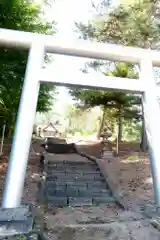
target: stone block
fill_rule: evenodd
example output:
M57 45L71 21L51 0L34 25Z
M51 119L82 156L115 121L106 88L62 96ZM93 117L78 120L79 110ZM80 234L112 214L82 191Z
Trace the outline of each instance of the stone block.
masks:
M78 170L76 171L73 172L73 171L69 173L70 176L74 178L76 177L80 178L78 177L83 177L83 172ZM68 173L65 174L68 175Z
M68 201L67 197L64 197L50 196L48 194L47 198L48 202L53 205L59 207L67 206L68 205Z
M46 176L46 181L53 181L57 180L57 176L54 176L49 174L49 175Z
M78 189L76 185L75 184L73 185L67 185L69 184L66 185L67 191L72 190L73 191L77 191Z
M79 197L87 198L88 196L89 198L92 197L92 194L89 194L91 193L86 190L80 189L79 188L78 192Z
M93 200L93 204L99 205L100 204L106 204L115 203L115 199L116 198L112 197L107 196L109 197L105 197L99 196L101 197L94 197Z
M98 197L106 197L106 198L111 196L110 193L110 191L108 190L104 191L106 192L102 192L99 190L100 191L96 190L98 191L92 190L86 190L88 191L83 190L79 190L79 196L84 197L93 197L91 198Z
M49 169L46 171L48 175L55 176L60 175L61 176L66 175L65 172L66 171L63 171L60 169L61 170L57 169L58 170L53 169Z
M67 197L78 197L79 194L78 189L67 189Z
M68 188L72 187L77 188L87 189L87 183L83 182L77 182L73 181L75 182L67 182L67 184Z
M85 172L84 170L83 175L85 176L86 175L90 175L97 176L98 175L99 177L100 173L99 171L95 171L89 170L91 171L87 171Z
M12 208L12 212L11 209L7 209L3 208L0 209L0 221L10 221L14 220L15 221L23 221L29 219L27 218L31 216L31 215L30 211L29 206L25 206L25 207Z
M46 194L53 196L54 196L56 191L56 187L54 188L50 188L46 189Z
M45 185L46 185L47 188L55 188L57 185L56 181L46 181Z
M94 175L94 180L103 181L105 180L103 176L99 174L100 175Z
M47 153L62 154L68 154L75 153L76 155L77 151L76 147L74 143L69 144L57 143L47 142L46 146L47 145L46 151Z
M88 189L94 188L95 187L100 189L107 188L106 182L98 181L91 181L93 182L89 182L87 183Z
M70 206L78 207L85 206L91 206L92 204L92 198L87 198L79 197L77 198L69 198L69 202L68 202Z
M33 225L34 219L28 205L23 207L6 209L0 209L0 237L8 237L12 236L17 235L29 234L33 229Z
M64 189L56 189L55 194L56 197L66 197L67 196L67 192L66 188Z

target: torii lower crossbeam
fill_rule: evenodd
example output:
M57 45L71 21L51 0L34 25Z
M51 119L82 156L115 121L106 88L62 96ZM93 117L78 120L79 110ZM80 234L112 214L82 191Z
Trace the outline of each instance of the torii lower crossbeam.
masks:
M39 86L41 82L49 82L60 85L84 87L100 89L121 90L129 92L141 93L143 95L144 113L146 125L148 140L150 148L151 163L153 176L156 201L157 205L160 206L160 149L159 145L160 127L160 113L159 104L157 100L156 87L155 81L153 75L152 65L160 66L160 56L159 52L155 51L129 47L119 46L110 44L94 43L89 43L86 41L79 41L79 43L65 43L57 44L52 36L38 34L4 29L0 29L0 46L24 48L29 49L29 54L25 77L22 94L19 107L15 133L9 162L9 166L3 196L2 207L7 208L12 208L20 206L24 183L26 170L34 120L39 90ZM50 73L46 73L42 68L45 53L52 53L73 56L109 60L118 61L122 61L139 64L141 72L140 79L120 79L110 78L106 79L106 84L104 79L87 81L87 74L84 79L77 79L73 76L69 76L64 79L54 79Z

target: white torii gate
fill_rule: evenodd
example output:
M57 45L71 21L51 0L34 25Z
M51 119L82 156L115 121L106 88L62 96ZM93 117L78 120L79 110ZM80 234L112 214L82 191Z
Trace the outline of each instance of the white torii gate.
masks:
M86 41L80 41L76 45L72 43L69 44L64 42L62 45L56 43L53 36L4 29L0 29L0 46L23 48L29 49L29 54L24 83L19 107L15 133L11 153L2 203L2 207L7 208L17 207L20 205L24 184L26 170L32 133L40 83L45 82L49 82L58 85L85 87L96 89L100 89L121 90L136 93L142 93L143 95L144 113L150 152L151 163L156 202L158 207L160 204L160 147L159 143L160 135L160 111L159 104L157 100L157 93L156 84L153 75L153 66L160 66L160 55L157 51L128 47L120 46L112 44L94 43L89 43ZM62 81L58 79L54 79L54 72L52 76L43 69L42 68L45 53L50 53L106 60L123 61L133 63L138 63L140 66L140 74L139 79L126 79L115 77L104 77L100 79L92 79L92 81L87 82L87 76L82 75L82 77L78 79L74 76L72 74Z

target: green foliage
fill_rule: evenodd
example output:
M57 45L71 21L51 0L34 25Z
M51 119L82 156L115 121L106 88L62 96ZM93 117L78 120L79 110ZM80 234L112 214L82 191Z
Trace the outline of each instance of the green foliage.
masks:
M83 89L85 90L76 89L72 89L71 88L70 93L74 98L76 100L80 100L84 105L93 107L96 106L102 106L106 108L113 108L118 110L117 112L116 110L114 117L117 117L119 109L122 109L121 114L125 119L125 117L137 118L137 117L139 113L138 110L136 113L136 109L133 109L133 113L132 115L132 110L133 105L135 105L140 104L140 100L139 96L135 96L130 94L126 94L122 92L101 91L93 90L89 90ZM115 66L115 70L107 73L104 75L109 76L125 77L130 78L136 78L136 75L129 64L125 63L117 63Z
M138 123L134 121L128 119L124 121L124 126L123 137L123 141L128 141L128 142L132 141L139 142L141 137L141 125L138 121Z
M84 136L90 135L96 132L97 132L99 124L98 116L97 112L94 111L94 109L85 109L70 105L69 105L66 112L66 118L65 120L67 124L66 125L65 133L75 135L73 134L77 133Z
M160 21L158 21L159 17L159 7L156 3L156 1L146 0L142 0L140 1L132 1L133 4L121 5L112 11L107 11L109 10L107 7L104 14L99 17L92 20L86 25L81 23L76 23L76 27L80 33L80 38L94 40L100 42L104 42L124 45L129 46L134 46L144 48L155 48L155 43L160 41ZM76 99L80 99L85 104L91 105L95 106L96 104L108 107L118 108L123 111L114 111L112 117L118 115L122 117L128 121L131 119L137 124L137 120L141 119L141 113L140 109L135 106L141 102L139 95L134 97L130 95L121 93L100 92L91 91L87 90L79 91L71 91L71 93ZM122 63L125 67L120 64L114 68L114 71L109 72L110 66L113 64L107 61L105 67L107 75L111 75L115 76L131 78L136 74L134 66L129 65ZM103 66L105 62L93 61L85 65L86 67L84 71L85 73L89 67L93 67L96 71L101 71L101 66Z
M22 49L8 48L1 47L0 50L0 107L1 114L0 121L0 126L5 122L7 123L7 127L12 126L15 122L18 107L21 93L27 60L28 55L28 51ZM55 31L52 24L42 19L42 15L41 13L40 6L36 4L29 1L21 0L10 0L6 1L0 1L0 27L3 28L33 32L42 33L47 33L53 34ZM51 105L52 100L52 96L51 92L55 87L44 84L40 88L39 98L38 102L37 111L44 112L49 110ZM35 71L35 76L37 74Z
M85 25L81 23L77 23L76 25L84 38L95 39L96 41L120 44L124 45L137 46L144 48L147 48L151 46L151 44L160 39L159 32L160 32L160 28L159 24L155 24L154 18L155 8L155 3L150 0L144 0L140 1L137 1L130 5L122 5L118 6L115 10L110 12L110 13L106 10L107 13L103 15L100 19L90 21L88 25Z
M111 126L109 119L110 118L114 119L115 118L118 125L118 138L120 142L122 138L122 131L123 119L132 119L132 121L138 121L141 117L141 113L139 109L136 107L141 103L140 98L140 96L130 95L132 94L126 94L122 92L101 91L91 90L87 90L71 89L70 92L72 96L74 96L75 100L80 100L81 104L82 104L89 107L100 106L105 110L106 109L111 109L113 110L107 113L111 116L104 115L106 116L102 116L108 119L106 120L108 121L102 120L103 124L103 127L101 124L98 134L99 137L100 135L100 131L102 131L105 125L108 128L112 128L112 133L116 129L112 127ZM104 75L109 76L124 77L131 78L136 77L136 75L133 70L132 66L126 63L117 63L115 66L115 70L107 73Z

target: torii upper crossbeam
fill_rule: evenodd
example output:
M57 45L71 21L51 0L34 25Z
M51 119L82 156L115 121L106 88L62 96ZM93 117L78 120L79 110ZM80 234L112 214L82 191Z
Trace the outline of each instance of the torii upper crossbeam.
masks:
M137 48L127 47L110 44L94 43L90 43L86 41L80 41L76 43L68 43L66 42L56 43L53 36L4 29L0 29L0 46L23 48L29 49L29 54L24 83L18 114L14 138L6 181L3 198L2 206L7 208L16 207L20 204L24 183L25 175L27 164L34 120L38 96L40 82L51 82L56 84L73 85L81 87L86 87L101 89L114 89L142 93L143 95L144 112L147 134L150 148L151 160L155 192L157 205L160 206L160 160L159 162L160 154L159 142L160 130L160 112L159 105L156 94L156 86L153 75L153 65L160 66L160 54L156 51ZM73 76L68 78L68 80L58 79L54 79L47 73L42 70L42 66L45 53L63 54L64 55L91 58L116 61L122 61L139 64L141 73L139 80L135 79L123 81L125 79L117 79L117 84L115 78L110 78L108 83L103 80L96 82L96 79L87 83L87 76L85 82L81 79L77 79Z

